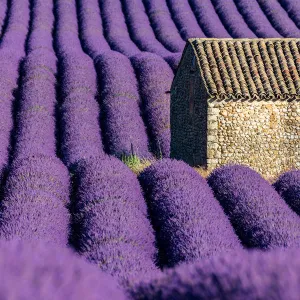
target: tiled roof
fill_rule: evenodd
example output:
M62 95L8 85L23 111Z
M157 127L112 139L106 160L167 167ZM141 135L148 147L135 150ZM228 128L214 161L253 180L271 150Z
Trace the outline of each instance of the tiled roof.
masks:
M273 100L300 100L300 39L285 38L279 39L210 39L197 38L187 40L193 46L200 68L201 75L211 99L222 100L242 99Z

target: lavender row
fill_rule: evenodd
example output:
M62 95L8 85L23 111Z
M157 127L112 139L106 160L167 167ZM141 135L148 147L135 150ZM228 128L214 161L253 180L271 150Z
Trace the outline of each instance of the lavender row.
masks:
M141 107L149 138L151 151L158 157L170 157L170 94L168 93L173 79L173 72L166 62L161 58L156 55L149 53L142 53L131 58L131 61L134 67L139 84L139 88L142 101Z
M193 38L197 37L199 38L203 38L206 36L205 35L199 26L191 8L188 2L188 0L176 0L178 1L167 0L167 3L170 10L171 15L178 29L180 34L185 41L189 38Z
M105 36L112 50L118 51L127 56L131 56L139 53L140 50L131 39L128 30L122 10L121 1L116 1L104 0L99 2L101 12L102 16L103 26Z
M101 16L99 6L99 0L77 0L78 8L78 18L80 30L80 36L82 41L82 45L85 52L94 59L100 54L110 50L110 46L104 36L103 32L103 28Z
M61 98L61 102L59 108L60 125L61 135L61 151L63 160L68 167L73 165L78 161L90 157L103 155L104 153L99 122L99 106L95 98L97 93L97 85L95 68L91 59L83 53L64 55L60 62L60 82L61 86L60 90Z
M213 4L212 6L211 0L189 0L190 5L202 30L207 37L224 38L229 38L231 37L221 21L215 10Z
M4 26L7 10L7 0L0 0L0 36L1 38L3 28Z
M65 2L57 1L55 8L57 17L56 30L56 42L58 46L57 50L59 59L59 76L60 88L59 86L60 103L58 111L60 132L60 148L62 157L65 164L70 167L80 160L93 156L100 156L104 154L99 123L99 107L96 100L97 90L97 77L92 59L83 52L78 34L78 27L76 15L76 4L73 2ZM72 43L72 47L68 47L69 41L66 37L70 37Z
M29 54L24 61L22 69L23 73L20 91L20 96L18 100L18 110L16 116L16 126L14 129L14 135L15 143L13 151L13 158L25 157L32 154L40 153L45 155L56 156L55 120L54 116L56 101L56 80L55 76L56 72L56 58L54 54L44 50L39 49Z
M261 0L257 0L262 10L265 14L275 29L284 37L291 37L295 38L300 37L300 32L299 28L297 28L296 24L290 18L288 14L280 4L277 0L271 0L267 1Z
M264 38L271 38L269 37L277 38L281 37L280 33L274 28L270 22L267 17L261 9L257 1L253 1L249 2L248 0L234 0L236 6L239 11L243 17L250 29L254 32L257 37Z
M276 190L279 194L298 215L300 215L300 170L291 170L281 175L273 185Z
M54 6L54 10L56 22L55 29L55 39L56 51L59 59L64 56L72 53L77 54L81 54L82 52L81 44L78 35L78 26L76 6L75 2L71 1L66 1L54 0L55 5Z
M27 42L26 48L28 53L33 51L38 50L46 55L49 54L50 57L52 57L54 53L53 48L53 44L52 33L54 21L53 8L53 2L51 1L36 0L32 0L31 22L30 27L30 33Z
M143 0L144 5L148 16L152 26L154 32L158 40L169 50L173 52L182 52L185 45L185 43L182 39L171 17L169 10L165 1L163 0Z
M154 261L156 251L153 230L147 217L147 210L138 181L134 173L130 169L117 159L112 157L88 159L77 164L75 180L76 184L75 203L72 208L73 218L73 226L72 243L81 255L93 263L97 264L102 270L117 277L122 281L127 280L131 280L139 276L157 270Z
M69 228L69 212L66 207L69 200L69 175L65 166L56 157L50 157L39 154L29 156L23 159L15 159L10 167L6 182L4 189L4 195L0 205L0 238L10 240L15 238L19 239L32 241L39 240L64 245L68 244Z
M71 299L75 300L86 299L92 300L103 299L126 300L124 292L118 285L115 280L108 275L100 272L98 268L81 259L72 251L63 247L37 242L32 243L17 241L15 240L10 242L1 241L0 246L0 266L1 274L0 291L2 299L37 299L50 300L54 299L59 300Z
M0 107L1 116L0 121L0 178L2 178L4 168L5 168L8 162L8 157L10 142L10 134L13 127L12 104L14 100L19 75L18 72L19 64L25 53L25 42L29 19L29 3L26 1L11 1L9 9L7 12L8 16L7 26L0 44L0 96L1 94Z
M233 300L246 299L252 300L257 299L297 299L300 292L299 284L300 278L299 274L300 262L298 253L298 249L289 249L285 251L270 251L266 252L258 251L237 251L234 253L223 254L211 259L208 259L191 264L184 264L173 269L168 270L162 274L154 275L150 279L141 281L135 284L129 291L133 299L145 300L158 299L162 300L173 299L229 299Z
M173 53L168 50L157 40L153 31L148 17L145 11L145 8L142 1L121 0L126 21L131 38L142 51L148 51L159 55L165 57L170 55Z
M238 11L236 6L233 0L225 0L227 1L219 0L211 0L212 4L213 4L216 11L224 26L232 37L237 38L255 38L256 36L254 32L250 29L245 21Z
M138 177L146 199L151 220L154 229L159 250L159 261L162 266L172 267L180 263L206 258L222 252L230 251L242 248L240 243L222 209L205 180L192 168L183 162L169 159L165 159L145 169Z
M229 218L237 234L245 246L250 247L256 247L264 249L269 249L279 247L286 247L299 246L300 242L300 219L295 212L292 211L271 185L256 172L248 167L235 165L227 165L214 170L208 178L208 183L214 192L215 196L222 206L225 212Z
M285 9L288 14L289 17L291 18L298 28L300 28L300 17L299 13L300 7L300 3L296 0L279 0L279 2L284 9Z
M111 51L98 57L96 61L96 67L100 82L99 81L100 94L101 118L103 133L103 138L107 153L119 157L132 154L132 147L135 154L141 157L148 158L152 156L148 149L148 139L145 126L140 115L140 100L137 82L133 69L128 58L119 53Z

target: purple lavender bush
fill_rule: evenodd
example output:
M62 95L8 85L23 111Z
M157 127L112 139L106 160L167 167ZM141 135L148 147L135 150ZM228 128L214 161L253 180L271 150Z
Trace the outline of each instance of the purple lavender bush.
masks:
M121 2L119 1L101 0L103 1L99 1L100 9L102 17L104 33L107 40L112 50L118 51L127 56L135 55L140 52L140 50L131 39L128 30L122 10Z
M109 52L99 56L96 61L96 67L100 81L99 83L100 93L101 118L103 126L103 137L107 153L119 157L132 154L132 147L135 154L140 157L149 158L152 156L148 149L148 139L145 126L142 119L139 106L140 102L140 98L138 90L137 81L132 67L128 58L121 54L116 52Z
M132 298L141 300L152 299L162 300L172 299L176 300L201 299L205 300L216 299L225 299L236 300L245 299L249 300L264 299L272 299L277 300L286 299L297 300L300 292L300 261L298 253L299 249L288 249L285 251L277 249L272 251L264 252L258 250L246 251L238 251L221 255L191 264L185 264L169 270L150 279L138 282L128 290Z
M110 46L104 36L101 16L99 8L99 4L98 0L78 0L78 18L80 30L80 35L82 42L83 50L94 59L100 54L110 50Z
M154 164L147 168L140 174L138 178L145 195L152 224L155 231L157 244L159 251L160 264L163 266L173 267L179 263L201 259L215 255L218 253L241 248L241 245L229 221L205 180L192 168L183 162L169 159L164 159Z
M85 261L70 249L42 243L38 242L31 243L15 240L8 242L0 241L0 268L1 272L0 293L2 299L20 299L29 300L33 299L42 300L50 300L54 299L59 300L71 299L73 300L86 299L90 300L103 299L123 300L127 299L122 289L112 277L102 272L95 266Z
M174 75L171 69L166 62L164 62L162 58L154 54L148 53L142 53L131 58L131 61L135 70L139 84L139 88L142 99L142 111L149 136L151 151L158 157L170 157L170 96L169 92Z
M52 33L54 20L54 16L52 11L53 9L53 1L35 0L31 1L32 5L31 16L30 33L27 42L27 51L28 53L38 49L40 50L42 49L46 52L53 53L52 38Z
M207 37L224 38L229 38L231 37L221 21L215 10L213 4L212 6L211 0L189 0L189 2L198 22L202 30Z
M191 8L188 2L188 0L179 0L175 1L167 0L167 3L171 13L171 15L178 29L180 34L185 41L189 38L204 38L205 36L203 32L199 26Z
M300 220L296 213L292 211L271 185L256 172L247 166L233 165L228 165L216 169L210 174L207 180L214 193L230 220L237 234L245 246L265 249L269 249L277 247L284 247L299 246L300 242Z
M0 36L1 36L3 28L4 22L5 22L5 18L7 11L7 1L5 0L1 0L0 3L1 4L0 7Z
M99 121L99 107L96 100L97 90L97 77L93 62L87 55L82 53L65 55L60 61L60 72L61 94L62 98L58 112L60 117L61 151L64 162L68 167L74 164L81 159L94 156L100 156L104 154Z
M281 175L273 185L276 190L279 194L294 211L299 215L300 215L300 170L291 170Z
M65 55L77 53L78 54L82 53L82 50L80 40L78 36L78 23L77 16L76 5L75 1L66 1L54 0L54 11L56 20L55 33L55 42L57 54L60 59Z
M211 0L212 3L217 13L225 27L232 37L237 38L255 38L256 36L254 32L250 29L245 21L238 11L236 6L233 0L228 0L224 1L220 0Z
M158 40L169 50L173 52L182 52L185 45L185 43L182 39L171 17L170 12L165 1L166 0L142 0L143 2L153 30Z
M264 13L268 18L275 29L284 37L291 37L295 38L300 37L300 31L299 29L293 21L289 16L288 14L280 4L278 1L274 0L267 0L269 1L261 0L257 0L261 8Z
M300 28L300 14L299 16L300 3L296 0L279 0L280 5L283 7L288 14L289 17L291 18L298 28Z
M281 36L277 30L273 27L269 20L260 7L257 1L253 1L249 2L248 0L234 0L236 6L238 10L251 30L255 33L257 37L262 38L269 38L271 37L276 38L280 38Z
M12 0L10 3L9 8L7 12L8 16L7 22L0 44L0 93L1 97L0 104L1 119L0 124L0 180L2 180L3 172L8 163L8 157L10 142L10 133L13 127L12 103L13 103L15 96L15 91L18 87L17 83L19 75L18 72L19 64L25 53L25 41L28 28L29 16L29 5L28 1L18 1Z
M133 1L131 0L121 0L122 5L125 19L128 26L128 30L131 38L142 51L147 51L158 54L163 57L171 55L173 53L168 50L157 40L155 35L153 31L148 17L145 11L145 8L142 1L138 0Z
M96 264L104 271L118 277L121 280L135 278L142 274L156 270L154 259L156 252L153 230L147 217L147 208L136 175L119 160L113 157L95 158L83 160L77 164L74 172L76 185L75 200L72 210L73 216L73 226L71 242L81 255L90 261Z
M55 156L56 152L55 127L55 122L54 115L56 100L56 81L55 77L56 69L56 59L54 54L50 55L48 52L36 50L28 55L24 61L22 81L20 89L20 95L18 103L18 111L16 117L16 126L14 130L14 136L15 142L13 154L14 157L26 157L31 154L38 153L51 156Z
M10 168L4 188L4 194L0 206L0 238L8 240L19 238L25 240L39 240L64 245L68 244L69 226L69 213L67 207L69 200L69 175L65 166L56 157L49 157L42 155L36 155L23 159L18 159L14 160Z

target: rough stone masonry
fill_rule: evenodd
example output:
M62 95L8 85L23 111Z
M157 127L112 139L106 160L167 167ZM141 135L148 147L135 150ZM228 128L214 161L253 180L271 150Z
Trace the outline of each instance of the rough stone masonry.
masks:
M189 39L186 46L171 89L171 157L184 160L191 165L206 167L209 171L224 164L233 163L248 165L265 176L274 177L286 170L300 167L300 39Z

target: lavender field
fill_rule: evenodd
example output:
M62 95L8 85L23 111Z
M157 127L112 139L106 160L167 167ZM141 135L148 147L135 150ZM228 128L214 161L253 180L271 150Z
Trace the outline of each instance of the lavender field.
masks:
M300 170L288 170L271 181L245 165L224 165L207 174L171 157L170 90L187 39L194 37L239 38L300 38L300 1L295 0L21 0L0 0L0 296L0 300L31 299L108 299L273 299L300 300Z

